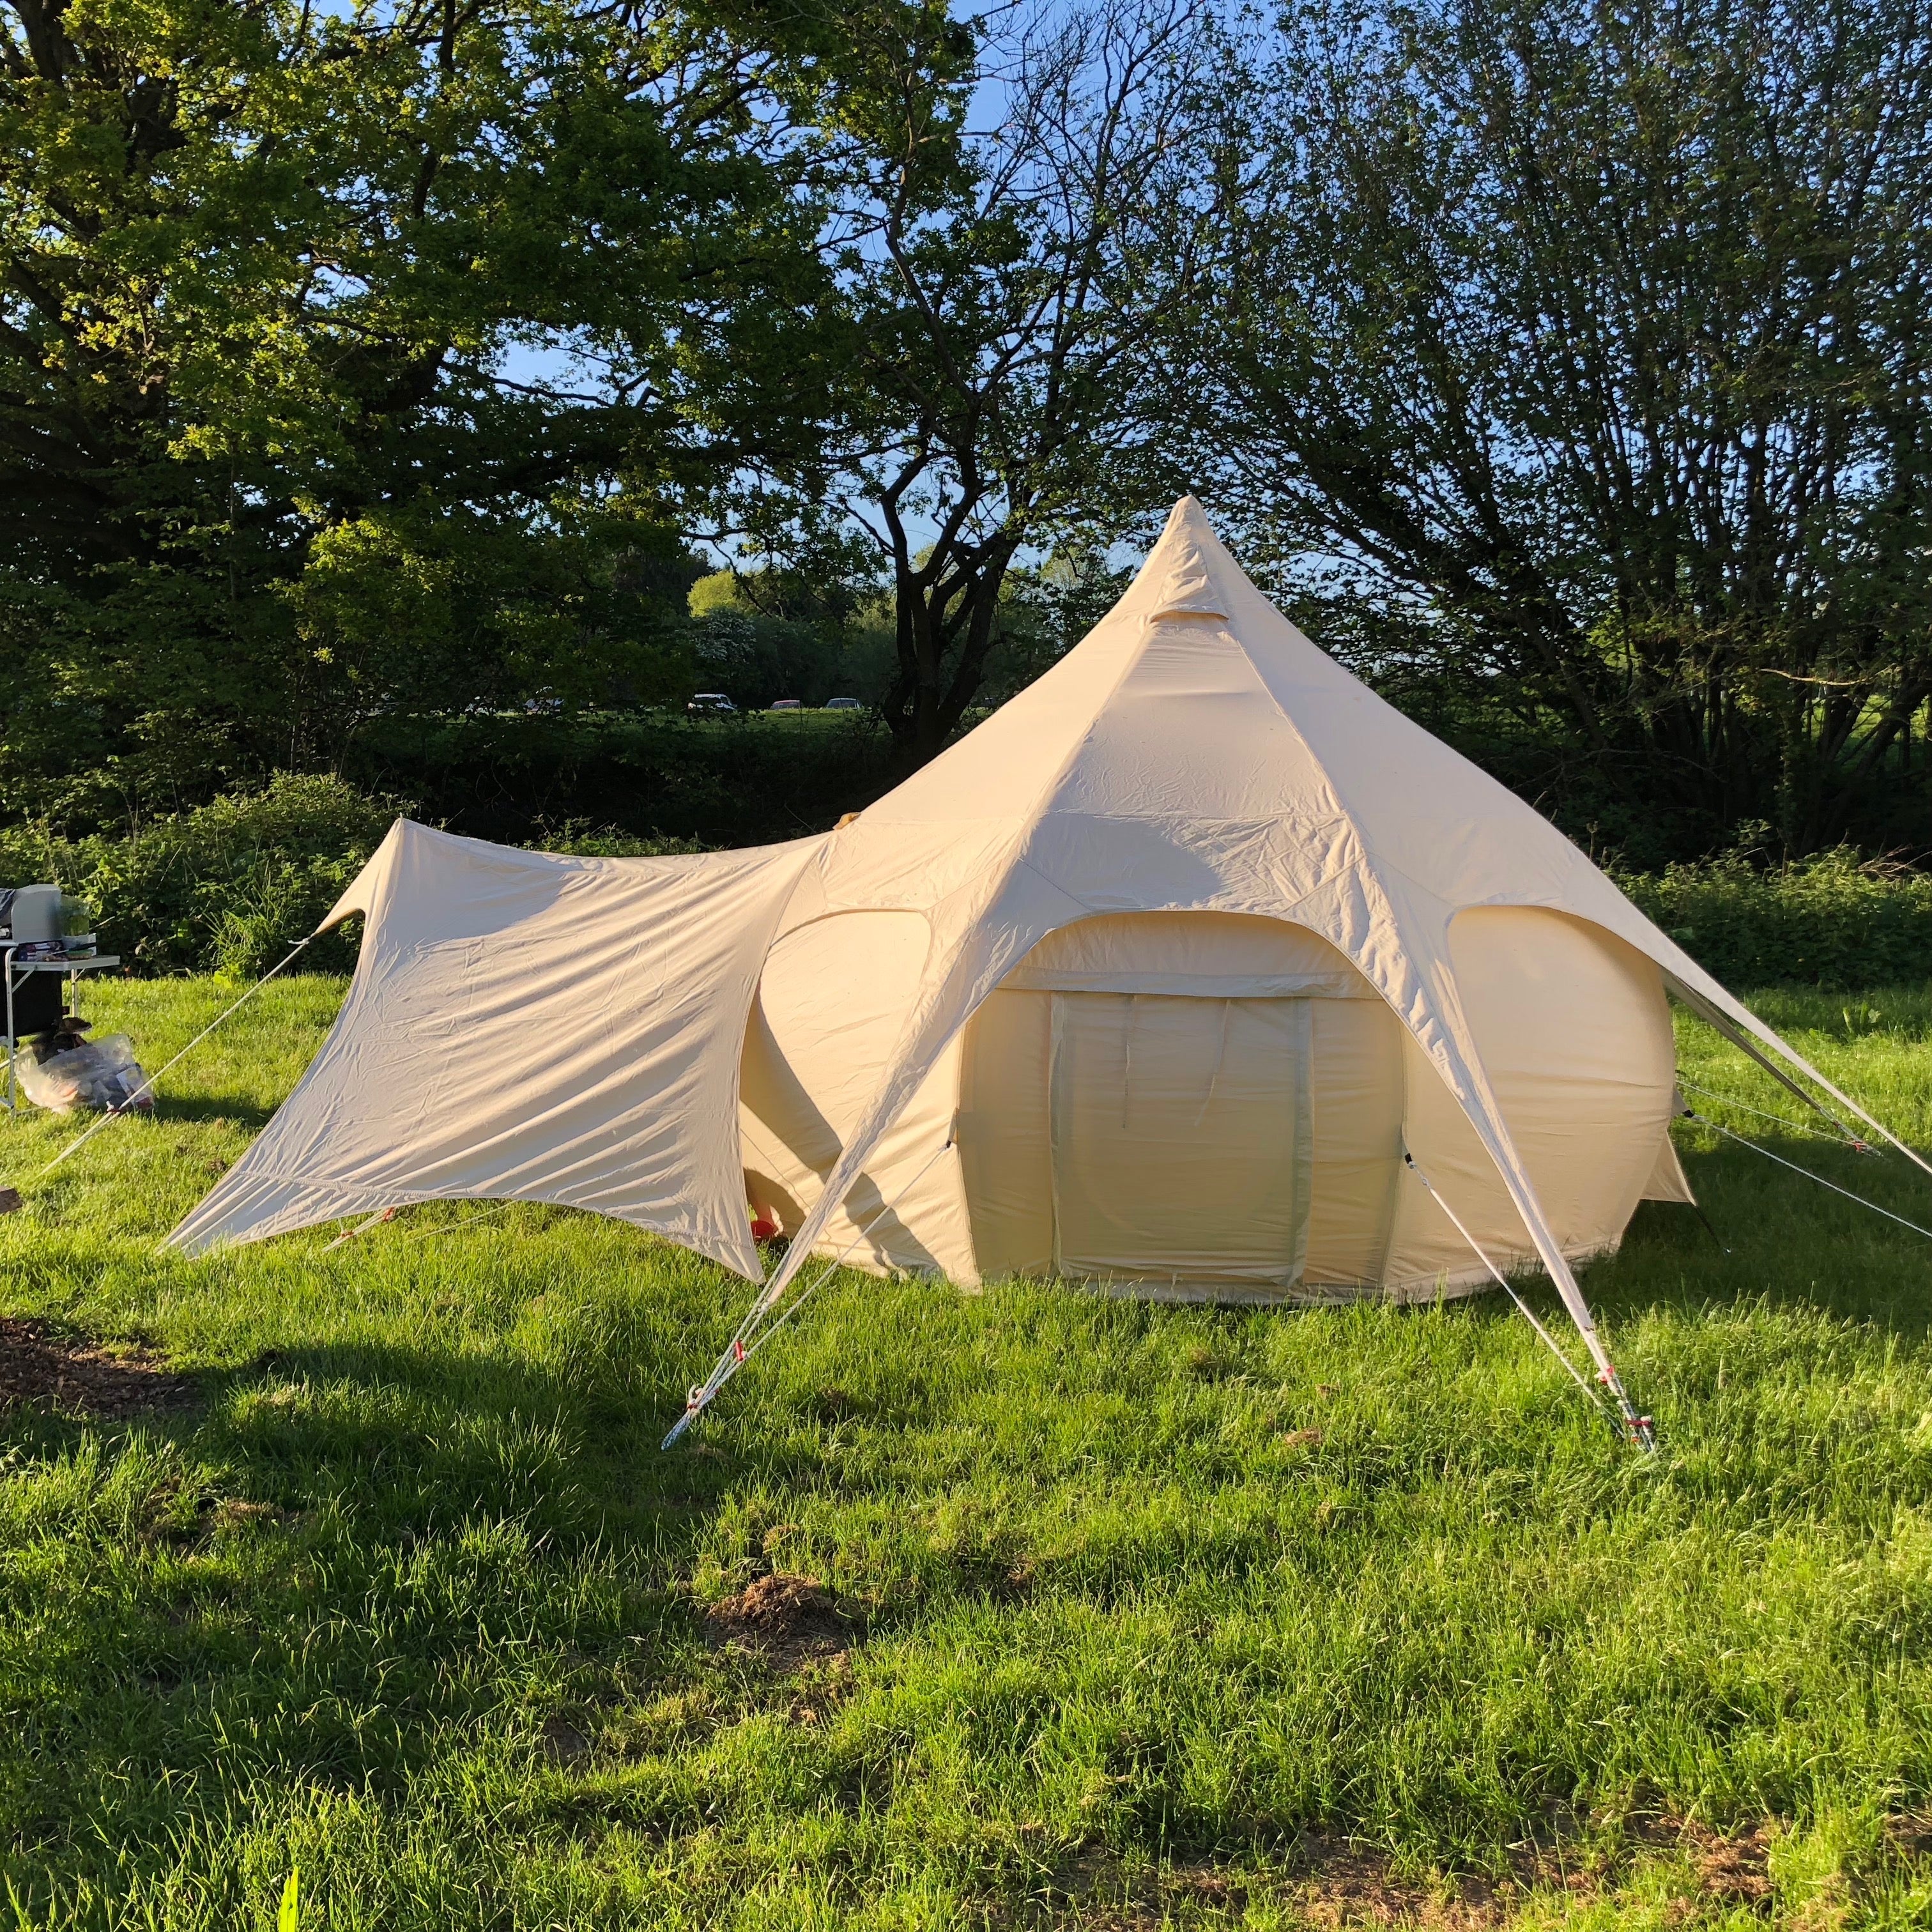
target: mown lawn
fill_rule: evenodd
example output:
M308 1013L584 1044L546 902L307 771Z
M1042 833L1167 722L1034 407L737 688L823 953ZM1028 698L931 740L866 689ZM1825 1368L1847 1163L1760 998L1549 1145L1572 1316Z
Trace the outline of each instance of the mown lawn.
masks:
M700 1435L668 1456L656 1444L746 1298L745 1285L633 1231L558 1211L424 1210L328 1253L329 1230L193 1264L156 1256L153 1244L265 1119L329 1021L339 982L278 982L182 1070L153 1120L116 1124L48 1179L34 1178L74 1124L0 1118L0 1173L28 1202L0 1223L0 1312L158 1349L190 1378L190 1400L121 1422L20 1404L0 1411L0 1858L20 1926L269 1927L296 1867L299 1924L332 1928L1285 1926L1395 1916L1452 1925L1932 1924L1932 1244L1709 1137L1686 1136L1687 1162L1728 1252L1684 1209L1651 1206L1586 1284L1664 1444L1654 1462L1617 1447L1499 1297L1424 1311L1234 1312L1142 1306L1019 1283L980 1293L844 1276L728 1391ZM1761 1008L1919 1144L1932 1144L1932 996L1918 990L1847 999L1774 994ZM212 981L104 987L93 998L158 1064L229 996ZM1782 1150L1932 1226L1932 1179L1758 1122ZM739 1630L706 1612L775 1570L830 1593L796 1631ZM1770 1082L1687 1022L1688 1076L1795 1118Z

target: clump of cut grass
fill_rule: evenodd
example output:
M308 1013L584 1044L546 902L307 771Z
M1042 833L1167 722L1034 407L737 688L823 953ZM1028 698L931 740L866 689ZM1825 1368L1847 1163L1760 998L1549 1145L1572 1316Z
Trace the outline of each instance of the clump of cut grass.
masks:
M731 1388L683 1454L655 1445L744 1305L746 1285L636 1231L558 1210L423 1208L329 1252L328 1229L191 1263L154 1252L156 1239L246 1144L320 1040L341 982L277 982L184 1067L152 1119L119 1122L43 1182L33 1176L75 1126L30 1115L0 1123L4 1172L27 1204L0 1222L0 1316L164 1358L188 1399L125 1415L24 1402L0 1410L0 1854L22 1923L36 1928L268 1926L298 1868L302 1922L343 1926L1289 1926L1363 1918L1424 1924L1923 1924L1932 1900L1932 1419L1926 1243L1700 1131L1682 1144L1722 1246L1685 1210L1651 1204L1586 1285L1664 1445L1649 1462L1616 1448L1518 1316L1498 1300L1280 1312L1141 1304L1014 1282L978 1294L845 1274ZM1932 995L1768 997L1766 1015L1918 1144L1932 1142ZM1932 1188L1914 1169L1809 1138L1781 1090L1688 1022L1680 1044L1688 1078L1788 1120L1786 1129L1700 1098L1699 1109L1918 1220ZM92 1008L158 1064L232 994L195 980L100 988ZM748 1642L720 1629L770 1609L805 1632Z

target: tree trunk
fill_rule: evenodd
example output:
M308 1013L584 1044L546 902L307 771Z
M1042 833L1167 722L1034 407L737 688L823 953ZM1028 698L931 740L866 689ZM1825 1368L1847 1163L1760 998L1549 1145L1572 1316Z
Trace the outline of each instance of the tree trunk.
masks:
M920 568L901 570L895 586L898 671L884 709L896 743L895 766L902 776L920 769L946 747L980 688L988 654L997 640L999 600L1012 548L1003 542L982 553L969 564L934 572L933 558Z

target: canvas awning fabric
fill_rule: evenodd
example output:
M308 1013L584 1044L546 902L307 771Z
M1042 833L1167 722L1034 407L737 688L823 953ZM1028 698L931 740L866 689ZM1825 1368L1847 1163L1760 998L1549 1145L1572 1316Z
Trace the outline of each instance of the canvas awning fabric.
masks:
M654 1229L754 1280L763 1273L744 1210L736 1099L738 1059L753 993L776 926L799 876L824 842L668 859L578 859L506 849L399 821L322 926L364 914L367 933L348 997L322 1048L286 1102L218 1186L168 1238L186 1252L411 1202L448 1198L510 1198L585 1208Z
M930 1072L986 998L1045 937L1095 915L1174 911L1246 914L1304 927L1338 950L1391 1010L1474 1130L1600 1367L1609 1363L1486 1074L1457 987L1449 928L1459 913L1494 905L1544 908L1593 923L1636 948L1698 1011L1782 1058L1885 1134L1654 927L1586 856L1528 806L1378 698L1298 632L1246 578L1187 497L1121 602L1073 651L959 742L837 832L785 846L685 859L595 861L516 852L400 825L336 911L368 914L362 959L344 1012L315 1064L253 1148L171 1238L190 1250L400 1202L463 1194L568 1202L652 1226L755 1278L744 1203L736 1085L748 1013L762 962L776 938L845 911L902 911L924 922L924 962L895 1045L759 1307L781 1297ZM836 1027L847 989L831 974L804 1002Z

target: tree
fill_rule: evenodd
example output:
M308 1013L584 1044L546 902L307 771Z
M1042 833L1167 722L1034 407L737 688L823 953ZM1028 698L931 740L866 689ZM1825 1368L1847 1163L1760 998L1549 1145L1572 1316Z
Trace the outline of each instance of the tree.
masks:
M1858 0L1826 9L1764 0L1612 8L1588 0L1438 0L1362 8L1298 0L1229 65L1245 74L1194 177L1216 218L1210 301L1185 309L1167 344L1169 406L1190 419L1252 544L1304 587L1383 604L1410 654L1426 633L1441 662L1562 752L1544 776L1628 825L1665 817L1677 849L1699 849L1742 820L1774 820L1793 850L1840 836L1932 694L1929 276L1932 264L1932 39L1919 0Z
M700 0L607 6L584 0L362 0L347 10L274 0L0 0L0 778L13 807L132 810L275 764L328 765L374 714L508 706L536 691L586 698L661 670L664 620L680 605L636 560L680 560L668 504L683 482L795 448L820 365L827 272L820 251L824 134L854 75L844 13L809 5L765 16Z
M754 544L796 555L862 531L890 575L897 668L882 706L904 768L942 749L979 694L1002 626L1002 590L1016 557L1072 532L1120 524L1147 503L1140 358L1151 328L1138 254L1151 236L1146 198L1172 124L1198 84L1197 18L1184 0L1105 0L1082 11L1038 10L1006 44L984 32L969 46L950 24L936 42L903 42L868 52L868 65L891 76L854 124L849 200L833 248L847 322L848 380L832 394L824 448L809 476L761 473L740 517ZM985 132L967 126L975 95L996 106Z

